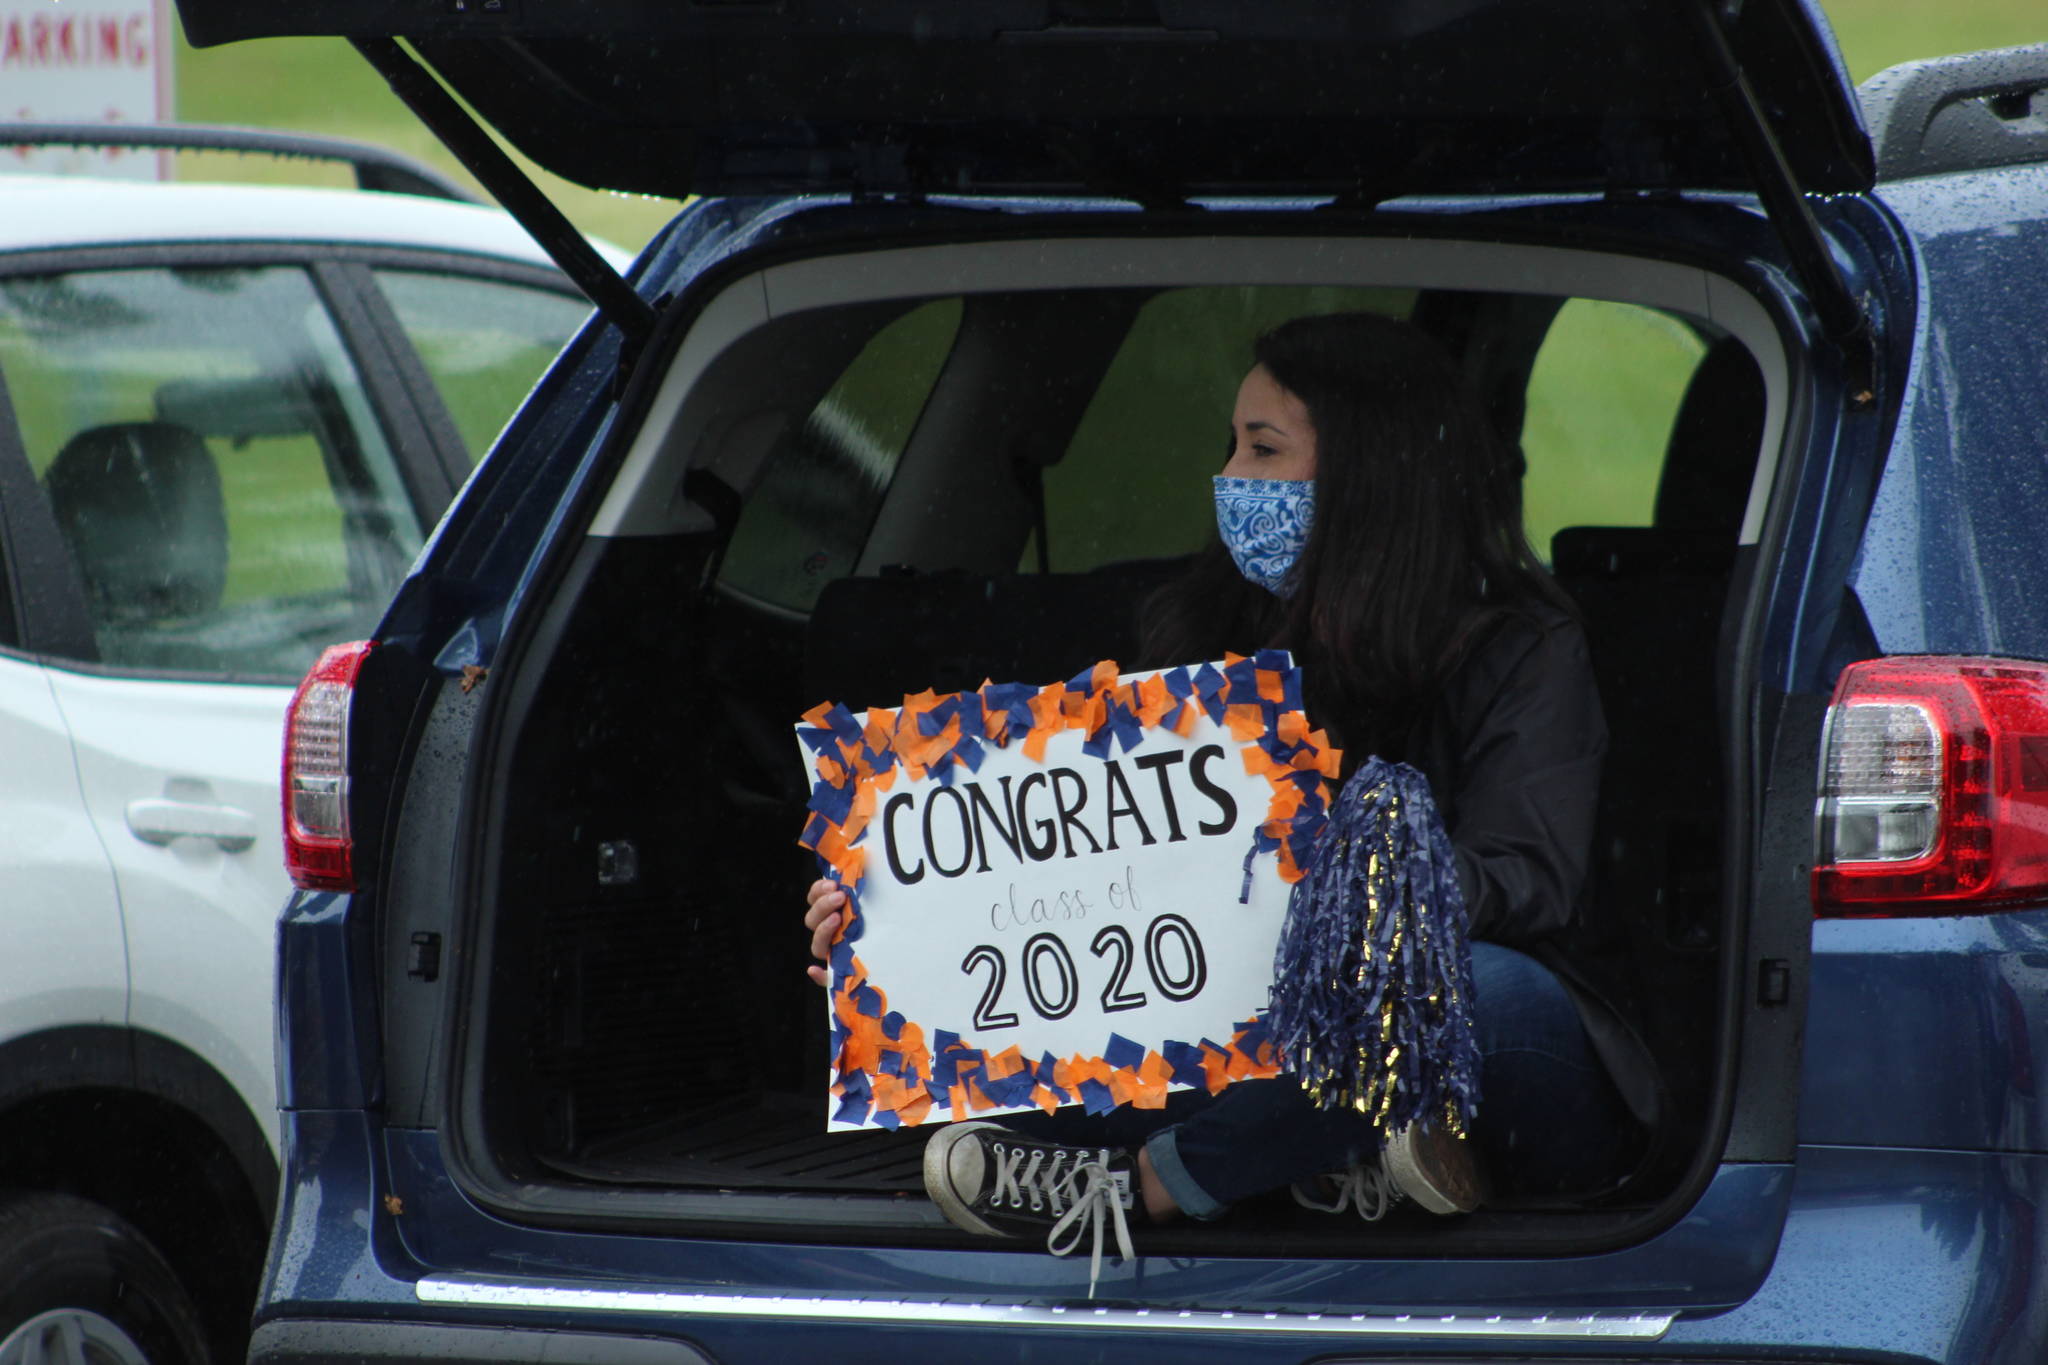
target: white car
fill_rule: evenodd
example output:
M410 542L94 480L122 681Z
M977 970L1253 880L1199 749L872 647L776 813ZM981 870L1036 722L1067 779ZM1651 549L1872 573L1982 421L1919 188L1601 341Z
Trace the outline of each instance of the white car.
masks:
M0 176L0 942L0 1360L240 1359L276 1193L272 996L274 921L289 889L281 864L277 790L281 720L294 684L324 644L366 634L457 486L590 306L503 212L419 194ZM390 179L394 162L368 149L373 171Z

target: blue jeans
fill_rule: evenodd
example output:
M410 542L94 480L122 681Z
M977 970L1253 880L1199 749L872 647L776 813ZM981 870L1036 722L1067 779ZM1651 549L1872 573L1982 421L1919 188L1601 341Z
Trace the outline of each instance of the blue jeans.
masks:
M1480 1161L1501 1195L1541 1197L1594 1192L1612 1182L1643 1135L1593 1052L1570 997L1552 972L1527 954L1492 943L1473 943L1473 1020L1481 1057L1481 1107L1471 1130ZM1025 1134L1067 1143L1147 1149L1158 1177L1184 1214L1215 1219L1240 1200L1376 1156L1379 1140L1369 1121L1352 1110L1318 1110L1294 1079L1283 1077L1237 1083L1214 1095L1198 1090L1177 1091L1156 1111L1124 1107L1099 1116L1075 1110L1013 1117L1004 1122Z

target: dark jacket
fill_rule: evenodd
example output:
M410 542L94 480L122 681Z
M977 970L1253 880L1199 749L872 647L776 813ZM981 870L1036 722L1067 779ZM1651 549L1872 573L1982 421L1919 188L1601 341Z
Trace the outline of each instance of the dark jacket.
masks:
M1592 1043L1630 1109L1647 1127L1656 1124L1662 1088L1652 1060L1621 1004L1620 965L1595 949L1580 927L1607 732L1583 632L1573 618L1551 607L1534 607L1500 618L1469 649L1431 709L1412 728L1398 755L1428 777L1455 851L1471 936L1524 950L1555 971L1570 991Z
M1535 608L1500 619L1467 653L1432 708L1412 731L1401 756L1427 776L1455 848L1471 936L1527 950L1571 926L1585 886L1607 732L1582 631L1574 621L1552 608Z

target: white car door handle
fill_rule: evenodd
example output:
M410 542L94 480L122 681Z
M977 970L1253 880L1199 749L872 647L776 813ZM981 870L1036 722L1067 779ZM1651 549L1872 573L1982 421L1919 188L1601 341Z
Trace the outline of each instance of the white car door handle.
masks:
M247 812L229 806L201 804L165 798L146 798L133 801L126 806L126 822L135 837L151 844L167 845L179 838L211 839L225 852L240 852L252 846L255 839L255 822Z

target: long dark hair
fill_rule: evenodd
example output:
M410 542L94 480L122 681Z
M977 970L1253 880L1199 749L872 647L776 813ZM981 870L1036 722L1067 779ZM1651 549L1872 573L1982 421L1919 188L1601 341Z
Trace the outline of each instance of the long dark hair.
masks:
M1285 600L1245 581L1218 540L1152 601L1146 651L1155 663L1181 662L1264 646L1289 647L1305 668L1312 717L1342 733L1345 743L1398 755L1402 739L1467 650L1499 617L1544 603L1571 613L1571 604L1534 557L1521 526L1520 468L1473 402L1450 355L1427 334L1409 324L1372 313L1299 317L1264 334L1254 345L1255 362L1306 406L1316 434L1315 521L1299 564L1296 593Z

